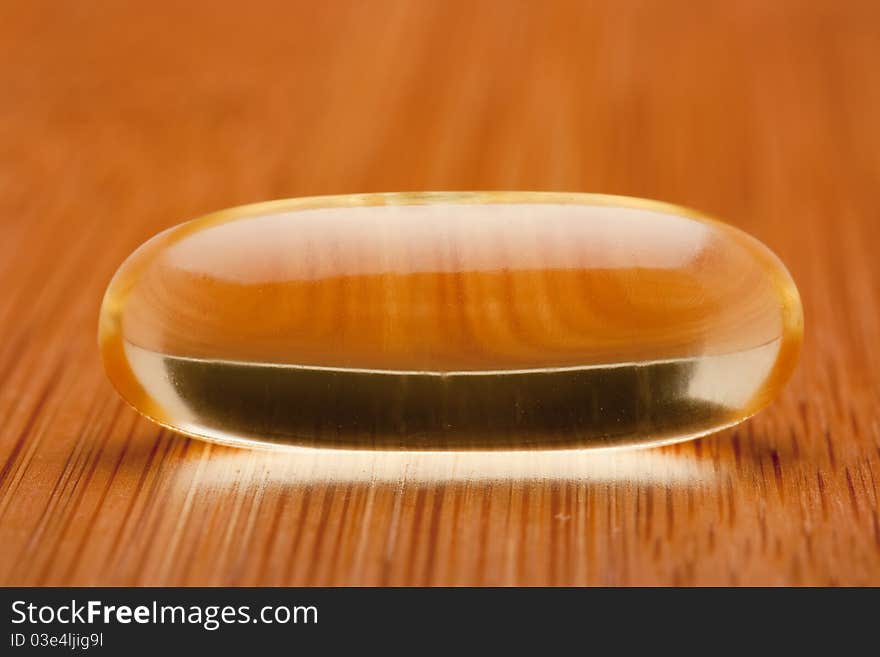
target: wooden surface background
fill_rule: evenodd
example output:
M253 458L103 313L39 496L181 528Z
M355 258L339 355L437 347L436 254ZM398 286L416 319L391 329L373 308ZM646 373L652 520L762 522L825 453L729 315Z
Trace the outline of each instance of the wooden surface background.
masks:
M880 4L873 2L693 2L678 0L593 2L445 1L271 3L67 2L20 0L0 6L0 584L232 584L880 584L880 356L880 122ZM782 397L761 415L734 430L679 447L607 454L270 454L209 446L160 430L121 403L102 374L96 347L96 317L110 275L132 249L159 230L208 211L248 202L299 195L423 189L522 189L590 191L658 198L711 212L758 236L786 261L804 297L806 336L801 365Z

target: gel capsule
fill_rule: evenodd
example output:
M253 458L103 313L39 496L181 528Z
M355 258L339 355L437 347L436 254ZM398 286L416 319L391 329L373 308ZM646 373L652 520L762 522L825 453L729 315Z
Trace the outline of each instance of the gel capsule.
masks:
M398 449L537 448L592 447L664 443L696 437L742 421L768 403L792 373L802 339L802 313L797 291L785 267L764 245L735 228L671 205L620 197L533 193L465 193L343 196L269 202L220 212L166 230L142 245L119 268L106 293L100 318L100 344L106 371L121 395L146 417L182 433L223 443Z

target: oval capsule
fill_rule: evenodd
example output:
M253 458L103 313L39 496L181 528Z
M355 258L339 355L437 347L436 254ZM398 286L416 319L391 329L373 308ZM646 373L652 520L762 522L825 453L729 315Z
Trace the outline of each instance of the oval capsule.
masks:
M679 207L651 201L599 195L495 192L352 195L284 200L225 210L166 230L142 245L119 268L105 294L98 338L107 375L125 400L146 417L184 434L228 444L393 449L585 448L674 442L714 432L753 415L776 395L795 367L802 338L802 312L796 287L781 261L761 243L736 228Z

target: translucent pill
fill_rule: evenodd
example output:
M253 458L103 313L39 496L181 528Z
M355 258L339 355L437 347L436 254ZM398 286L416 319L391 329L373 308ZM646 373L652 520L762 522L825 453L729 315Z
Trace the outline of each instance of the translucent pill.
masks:
M142 245L119 268L106 292L100 318L100 346L107 374L121 395L142 414L181 433L231 444L397 449L560 448L658 444L696 437L741 421L768 404L791 374L802 340L802 312L796 288L781 261L761 243L737 229L675 206L642 200L591 195L528 193L360 195L286 200L226 210L166 230Z

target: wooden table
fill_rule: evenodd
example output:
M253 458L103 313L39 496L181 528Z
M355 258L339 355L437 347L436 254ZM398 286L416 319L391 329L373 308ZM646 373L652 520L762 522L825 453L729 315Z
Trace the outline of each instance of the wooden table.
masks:
M650 1L592 2L442 1L287 3L106 3L21 0L0 8L0 584L211 585L880 584L880 209L880 6L877 2ZM215 209L272 198L317 194L421 189L519 189L592 191L663 199L721 216L764 241L787 263L804 296L806 335L802 363L784 394L768 410L734 430L678 447L606 454L273 454L217 447L173 435L140 418L117 397L103 375L96 350L96 319L103 290L116 267L139 243L165 227Z

